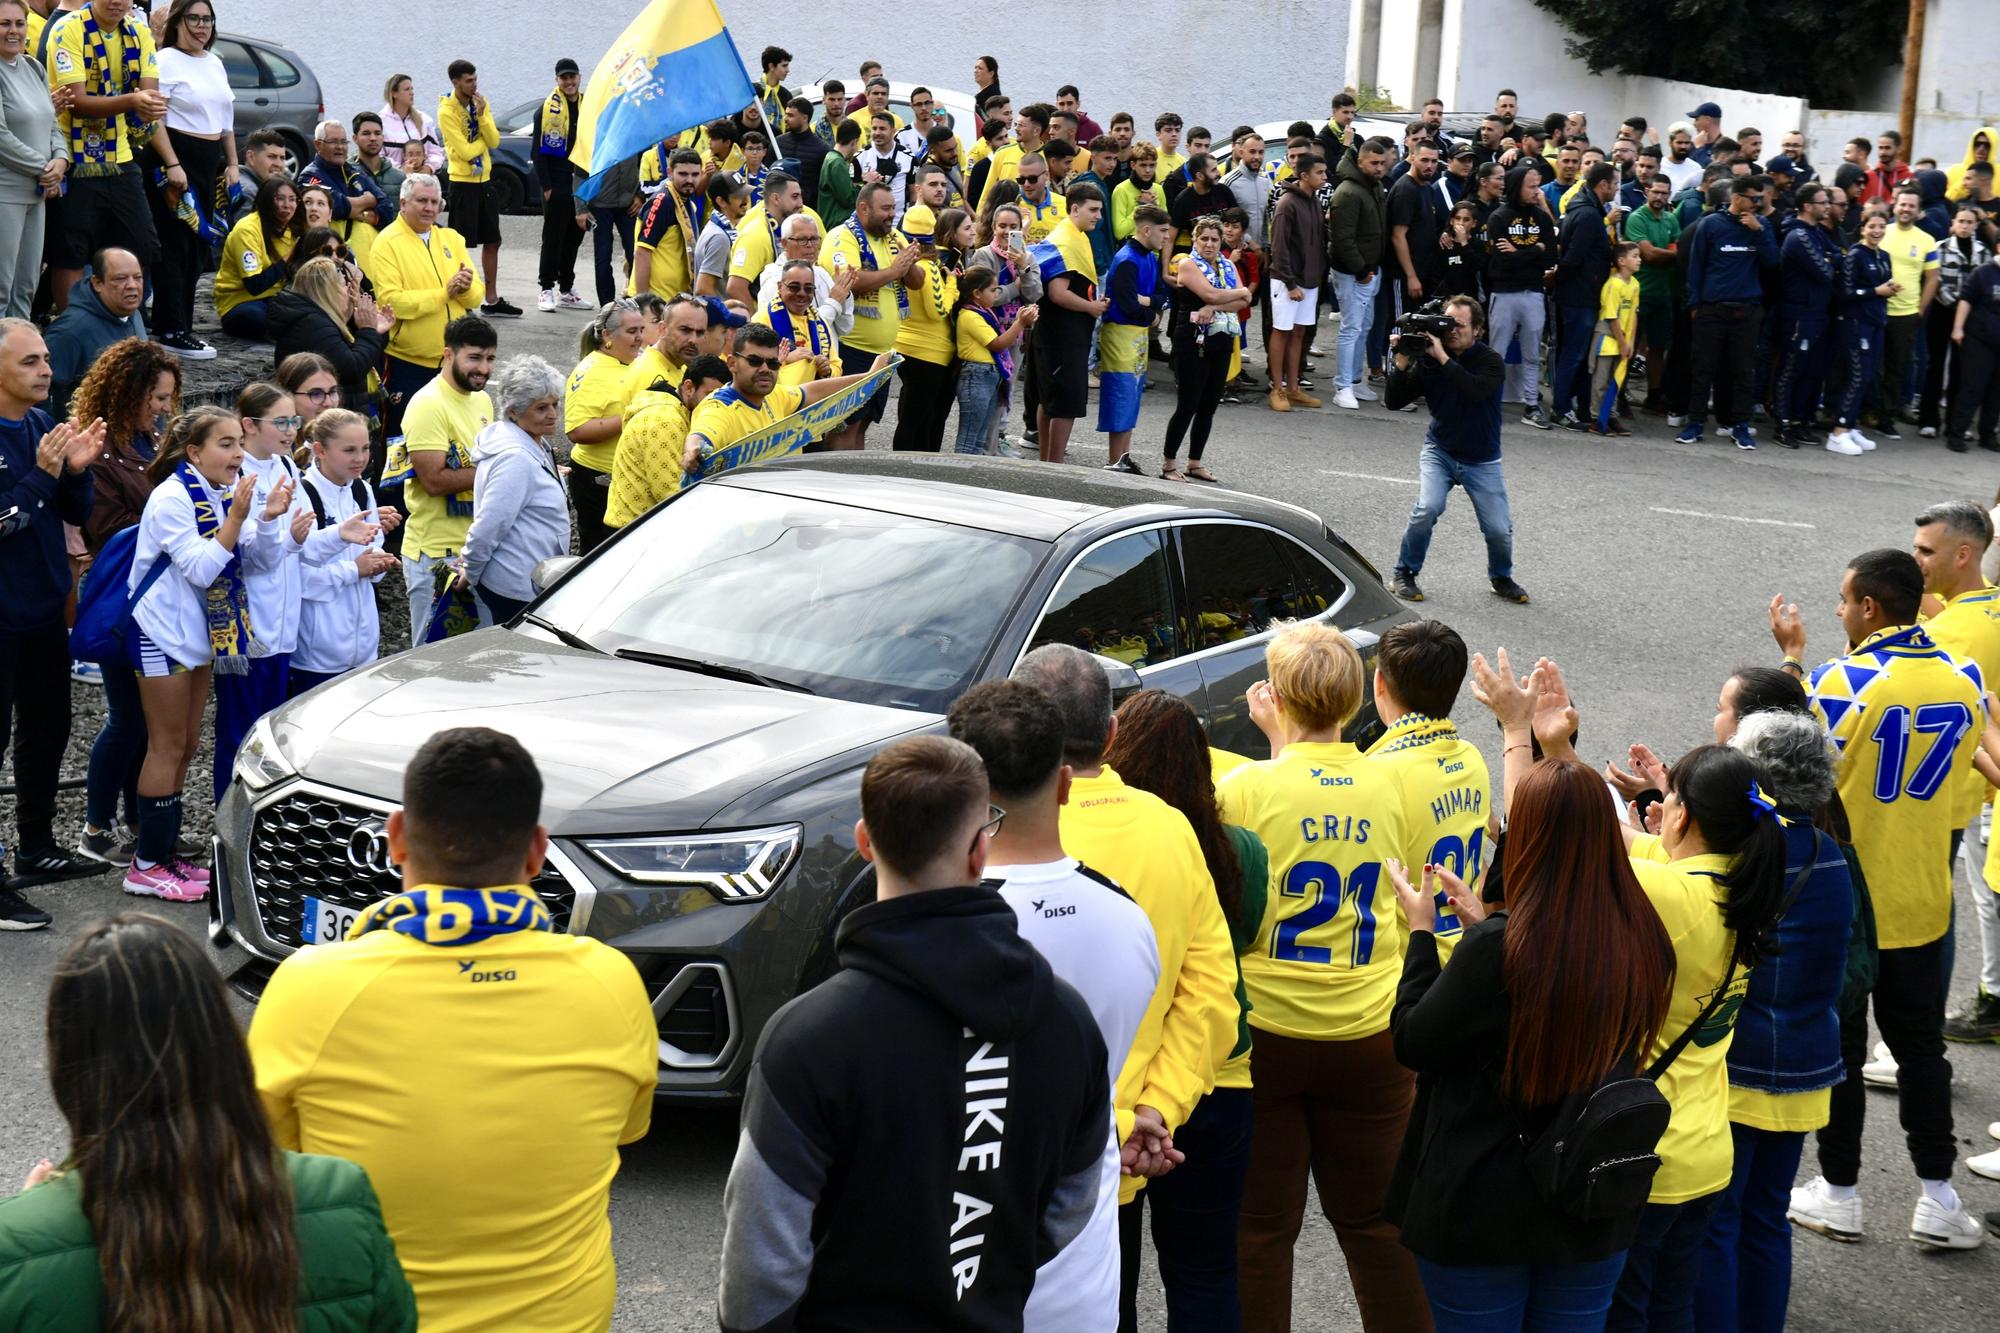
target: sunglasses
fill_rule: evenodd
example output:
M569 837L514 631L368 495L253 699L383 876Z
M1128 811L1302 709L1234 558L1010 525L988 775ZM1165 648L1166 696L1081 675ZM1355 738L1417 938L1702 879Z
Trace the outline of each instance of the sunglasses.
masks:
M988 807L989 819L980 825L968 850L976 850L983 838L997 833L1001 827L1007 813L1004 809L989 803Z
M745 353L737 353L738 359L754 369L777 369L780 365L780 359L774 356L768 357Z
M1020 174L1017 179L1023 184L1037 183L1045 179L1045 175L1041 174Z
M249 420L272 425L282 430L296 430L302 423L304 417L297 415L260 418L249 418Z
M809 283L786 283L781 285L781 291L788 294L811 294L814 290L814 285Z

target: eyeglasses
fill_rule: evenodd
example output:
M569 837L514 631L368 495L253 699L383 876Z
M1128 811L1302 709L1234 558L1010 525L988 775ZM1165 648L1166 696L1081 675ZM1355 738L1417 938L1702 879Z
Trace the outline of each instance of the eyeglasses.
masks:
M190 26L212 27L216 23L213 14L201 15L193 13L187 13L182 16L182 22Z
M322 403L337 396L339 392L337 388L313 389L299 390L295 396L303 396L313 403Z
M1004 809L989 803L988 808L989 819L979 827L968 851L976 851L984 837L996 834L1000 829L1007 813Z
M253 421L274 426L282 430L296 430L302 423L304 417L297 415L260 418L248 418Z
M737 354L738 359L754 369L777 369L781 363L779 358L774 356L768 357L754 355L746 352L741 352Z

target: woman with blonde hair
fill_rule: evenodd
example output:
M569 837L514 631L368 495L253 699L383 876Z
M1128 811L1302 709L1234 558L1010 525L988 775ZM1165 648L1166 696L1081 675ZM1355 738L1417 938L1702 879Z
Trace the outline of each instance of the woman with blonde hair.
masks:
M390 75L384 86L385 103L379 112L382 124L384 153L404 162L406 145L413 142L421 144L424 155L424 169L435 175L444 167L446 159L439 130L426 114L415 106L413 81L408 74L398 73Z
M288 288L269 299L268 314L271 335L275 345L274 362L281 363L295 353L308 352L322 356L333 368L340 387L340 406L366 414L371 398L370 377L382 363L388 333L395 319L393 307L377 306L372 297L357 289L343 265L324 256L307 260L295 269Z

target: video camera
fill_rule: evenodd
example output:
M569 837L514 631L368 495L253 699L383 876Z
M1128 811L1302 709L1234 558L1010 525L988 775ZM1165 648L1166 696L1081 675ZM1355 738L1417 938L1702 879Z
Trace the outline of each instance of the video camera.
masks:
M1400 316L1392 326L1395 349L1413 357L1427 355L1431 338L1447 341L1458 326L1454 317L1444 311L1444 298L1434 298L1423 305Z

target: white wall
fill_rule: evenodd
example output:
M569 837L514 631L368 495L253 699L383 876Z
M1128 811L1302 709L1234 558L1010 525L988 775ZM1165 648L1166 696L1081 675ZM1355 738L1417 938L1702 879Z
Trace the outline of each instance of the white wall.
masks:
M1859 136L1872 142L1883 130L1897 128L1897 111L1813 110L1808 117L1807 134L1810 156L1823 181L1831 181L1833 167L1840 161L1842 148L1848 140ZM1976 114L1923 113L1917 117L1909 158L1913 160L1928 156L1936 159L1942 169L1961 162L1972 133L1986 126Z

